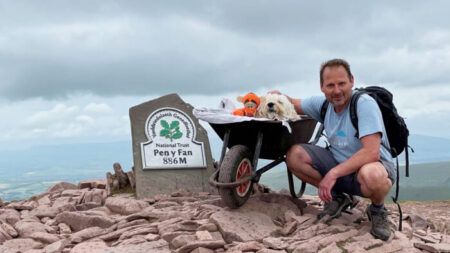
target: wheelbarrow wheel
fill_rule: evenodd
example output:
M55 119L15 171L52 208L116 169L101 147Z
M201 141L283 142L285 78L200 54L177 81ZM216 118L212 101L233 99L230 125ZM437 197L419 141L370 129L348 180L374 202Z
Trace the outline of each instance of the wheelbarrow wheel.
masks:
M234 182L252 173L252 153L249 148L243 145L235 145L225 155L220 167L219 176L219 182L224 183L229 183ZM237 208L243 205L247 200L251 194L253 186L251 180L250 180L242 184L237 187L231 188L219 188L219 192L224 203L231 208Z

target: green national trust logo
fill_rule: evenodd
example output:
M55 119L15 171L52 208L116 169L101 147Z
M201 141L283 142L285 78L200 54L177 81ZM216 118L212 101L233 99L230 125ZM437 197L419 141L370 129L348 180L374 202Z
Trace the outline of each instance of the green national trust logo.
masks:
M206 157L203 142L199 142L195 140L196 134L196 128L193 120L185 112L176 108L164 107L151 113L146 120L145 125L145 130L148 140L147 142L141 142L142 169L191 168L202 168L206 167Z
M171 122L169 126L169 124L167 121L163 120L161 120L160 123L163 128L160 132L160 136L170 139L171 143L173 140L173 139L177 139L181 138L183 134L179 129L179 121L176 120Z

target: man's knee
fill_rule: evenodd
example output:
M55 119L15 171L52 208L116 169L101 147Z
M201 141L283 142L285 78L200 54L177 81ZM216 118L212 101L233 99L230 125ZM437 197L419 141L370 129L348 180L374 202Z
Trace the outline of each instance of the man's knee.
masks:
M373 163L367 164L360 168L359 172L358 173L358 180L360 183L370 187L371 186L376 186L380 184L385 184L388 180L390 184L390 182L387 171L386 170L382 164L378 162Z
M298 165L306 163L311 165L312 161L309 155L304 148L299 145L293 145L288 151L286 154L286 163L289 168L294 167Z

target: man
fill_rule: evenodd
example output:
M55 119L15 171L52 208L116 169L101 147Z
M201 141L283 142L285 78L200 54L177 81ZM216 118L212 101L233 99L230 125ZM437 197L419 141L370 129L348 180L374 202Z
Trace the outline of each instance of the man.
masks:
M312 97L300 100L288 97L298 113L308 115L324 124L325 131L330 147L326 149L318 146L306 144L295 145L290 148L286 155L286 163L291 172L300 179L318 188L318 196L326 203L324 210L318 214L319 219L326 215L335 218L340 216L341 212L352 204L350 196L357 195L371 199L371 203L366 212L372 223L371 234L376 238L388 240L391 234L387 218L387 211L384 206L384 199L393 184L396 174L390 153L385 147L389 147L389 145L380 110L374 99L367 95L362 95L358 101L357 109L359 136L356 136L356 131L351 122L349 111L350 103L353 92L354 80L349 64L345 60L339 59L333 59L322 64L320 71L320 88L326 97ZM324 122L320 114L325 99L329 101ZM278 90L271 93L280 93Z

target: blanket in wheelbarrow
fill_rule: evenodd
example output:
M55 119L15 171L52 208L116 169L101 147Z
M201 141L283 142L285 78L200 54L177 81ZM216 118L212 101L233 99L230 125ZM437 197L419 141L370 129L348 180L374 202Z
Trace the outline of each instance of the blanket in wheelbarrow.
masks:
M258 118L242 116L237 116L230 113L230 111L223 109L198 108L197 108L194 108L193 111L194 116L198 118L209 123L216 124L222 124L235 123L249 121L274 121L267 118ZM286 127L290 134L292 130L288 122L289 121L282 120L281 122L284 127Z

